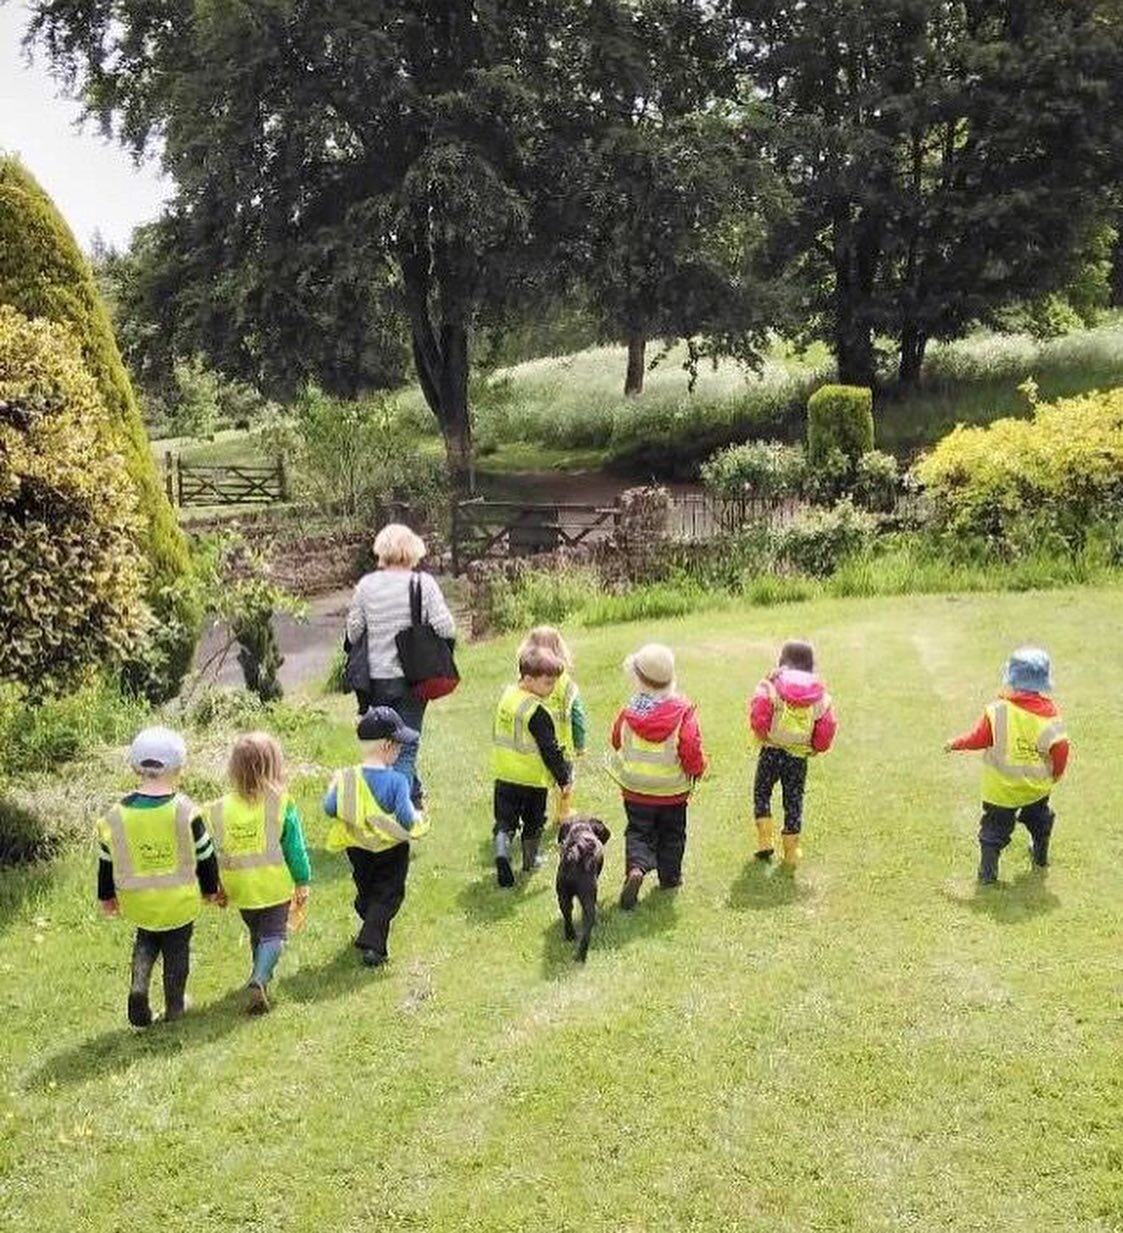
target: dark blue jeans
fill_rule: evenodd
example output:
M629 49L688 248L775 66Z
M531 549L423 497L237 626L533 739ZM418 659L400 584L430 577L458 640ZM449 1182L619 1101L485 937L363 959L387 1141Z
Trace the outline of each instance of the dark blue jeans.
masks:
M388 706L395 710L405 724L420 734L427 705L427 701L417 698L403 678L372 679L370 690L355 692L360 716L372 706ZM411 781L412 787L411 795L414 805L419 807L423 801L424 790L417 768L418 746L403 746L394 768L402 773Z

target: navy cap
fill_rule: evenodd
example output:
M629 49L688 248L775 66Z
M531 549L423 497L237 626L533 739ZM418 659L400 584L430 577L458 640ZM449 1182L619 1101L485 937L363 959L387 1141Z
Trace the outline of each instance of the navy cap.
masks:
M362 741L391 740L402 745L419 743L420 734L404 724L398 712L388 706L376 706L368 709L359 721L357 728L358 739Z

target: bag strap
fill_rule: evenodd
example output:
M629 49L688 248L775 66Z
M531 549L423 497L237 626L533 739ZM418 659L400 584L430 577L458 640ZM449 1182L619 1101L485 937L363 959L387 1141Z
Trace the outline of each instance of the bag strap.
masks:
M411 625L418 626L423 625L422 614L422 601L420 573L413 570L410 581L410 597Z

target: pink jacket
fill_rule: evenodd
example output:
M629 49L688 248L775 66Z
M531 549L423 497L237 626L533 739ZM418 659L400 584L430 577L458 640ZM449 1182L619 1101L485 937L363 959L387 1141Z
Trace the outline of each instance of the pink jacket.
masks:
M814 674L786 667L775 670L759 684L749 703L749 719L751 730L761 741L767 741L772 724L774 708L768 689L770 683L787 705L798 707L812 706L824 699L826 692L825 684ZM837 720L829 704L825 711L814 724L812 732L812 750L816 753L825 753L830 749L837 730Z

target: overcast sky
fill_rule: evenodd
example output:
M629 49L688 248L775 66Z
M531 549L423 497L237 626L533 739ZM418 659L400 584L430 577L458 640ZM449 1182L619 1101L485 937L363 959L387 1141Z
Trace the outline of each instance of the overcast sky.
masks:
M9 0L0 7L0 151L17 154L51 196L83 246L87 246L96 230L117 248L126 248L133 227L158 216L171 187L153 163L137 168L129 155L119 147L104 140L94 124L77 127L78 105L62 97L40 51L29 66L21 45L29 14L23 0Z

